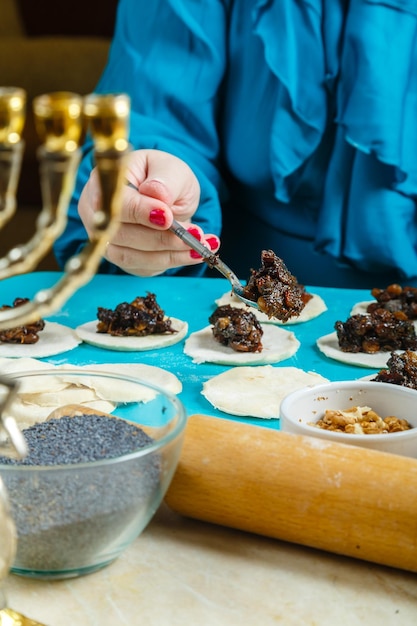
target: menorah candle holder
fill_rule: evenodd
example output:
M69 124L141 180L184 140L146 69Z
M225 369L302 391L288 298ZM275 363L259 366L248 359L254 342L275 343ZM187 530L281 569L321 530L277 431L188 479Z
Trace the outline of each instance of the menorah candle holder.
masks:
M93 228L88 241L80 253L69 259L55 286L38 291L33 298L20 306L0 309L0 329L7 329L31 323L54 312L80 287L88 282L95 273L105 251L106 246L117 226L121 192L124 185L124 173L126 157L130 150L128 135L130 100L126 94L91 94L85 97L69 92L57 92L38 96L33 102L35 122L41 143L38 152L42 198L42 208L36 223L36 229L30 240L11 249L0 261L0 280L31 271L47 253L66 226L68 210L81 156L80 142L85 131L90 132L94 145L94 153L101 191L101 206L94 216ZM26 92L18 87L0 87L0 228L18 215L16 195L24 146L22 135L25 121ZM14 557L16 546L16 533L3 483L0 478L0 624L38 624L7 607L1 583L6 577ZM8 408L16 392L16 382L6 376L0 376L0 454L22 458L27 454L26 442Z
M34 119L41 143L38 153L43 207L38 218L35 232L30 240L11 249L0 261L0 279L32 271L51 248L55 240L64 230L67 220L67 214L81 155L80 142L84 130L90 133L94 144L94 155L101 188L101 208L95 213L93 228L89 240L80 253L69 259L62 275L54 286L40 291L25 304L0 311L0 329L6 329L33 322L54 312L78 289L89 281L95 273L105 251L106 246L117 227L117 218L120 207L120 196L124 183L125 158L130 151L128 140L130 100L126 94L91 94L84 97L70 92L57 92L39 96L33 100ZM21 88L3 87L0 91L0 228L19 212L16 203L16 192L24 147L21 135L24 126L26 95Z

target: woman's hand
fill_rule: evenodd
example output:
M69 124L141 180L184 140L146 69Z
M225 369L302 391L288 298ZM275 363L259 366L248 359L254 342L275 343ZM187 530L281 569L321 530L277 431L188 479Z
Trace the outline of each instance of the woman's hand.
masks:
M198 206L200 195L200 188L197 178L186 163L170 154L161 151L144 149L135 151L129 155L125 179L135 188L126 185L123 194L119 228L107 246L106 259L130 274L141 276L154 276L162 273L171 268L202 263L202 258L193 251L174 234L168 230L175 218L193 235L214 252L220 247L220 241L215 235L204 234L200 227L191 224L191 220ZM94 169L82 192L78 208L80 217L88 233L92 232L93 213L100 208L100 190L97 171Z

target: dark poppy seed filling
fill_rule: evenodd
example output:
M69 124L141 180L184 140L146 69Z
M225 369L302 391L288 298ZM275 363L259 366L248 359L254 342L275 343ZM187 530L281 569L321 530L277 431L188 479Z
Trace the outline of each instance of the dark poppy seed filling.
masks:
M337 321L335 325L339 346L342 351L354 353L361 352L372 354L378 352L388 352L396 350L415 350L417 346L417 338L414 326L407 318L405 314L401 312L392 313L383 309L376 309L372 314L366 315L357 314L350 317L344 322Z
M154 293L149 293L144 297L137 297L130 303L125 302L118 304L114 310L105 308L99 307L97 311L97 316L98 320L97 329L97 333L105 333L115 336L145 336L153 334L175 333L176 331L172 328L170 320L165 318L165 314L163 310L156 301L156 297Z
M385 289L374 288L371 292L376 301L369 304L366 312L371 313L377 309L380 308L393 312L401 311L411 320L417 319L417 288L408 286L402 287L397 284L391 284Z
M253 313L248 310L230 306L231 305L225 305L217 308L215 312L209 317L209 321L213 326L212 330L214 339L223 345L228 346L234 350L240 352L262 352L262 340L263 331L261 325Z
M407 350L402 353L398 353L392 352L390 357L387 362L387 368L381 369L373 380L378 382L382 382L394 384L415 389L417 389L417 353Z

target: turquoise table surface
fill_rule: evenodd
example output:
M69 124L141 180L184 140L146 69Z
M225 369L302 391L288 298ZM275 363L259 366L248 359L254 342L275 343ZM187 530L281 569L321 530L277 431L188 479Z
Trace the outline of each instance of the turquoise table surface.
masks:
M75 328L82 323L96 319L97 307L113 308L121 302L130 301L149 292L155 293L158 302L167 315L185 320L189 325L189 333L209 325L208 318L216 306L214 301L229 289L229 283L223 278L194 278L172 277L140 278L124 275L98 275L76 293L57 311L46 319ZM118 352L101 349L83 343L73 350L42 360L56 365L66 363L81 365L100 363L139 362L163 368L175 374L184 385L180 396L189 415L200 413L279 429L279 420L234 417L214 409L201 393L203 382L230 368L208 363L196 364L183 352L184 340L176 345L157 350L141 352ZM293 357L277 363L275 367L292 366L308 371L314 371L331 380L349 380L361 377L376 371L340 363L324 356L316 346L316 338L334 331L334 325L337 320L346 320L353 305L359 301L372 299L369 290L338 289L309 286L307 290L321 296L329 309L315 319L301 324L286 325L287 330L292 330L302 345ZM11 304L16 297L33 297L39 290L55 284L62 274L56 272L36 272L3 280L0 284L0 305Z

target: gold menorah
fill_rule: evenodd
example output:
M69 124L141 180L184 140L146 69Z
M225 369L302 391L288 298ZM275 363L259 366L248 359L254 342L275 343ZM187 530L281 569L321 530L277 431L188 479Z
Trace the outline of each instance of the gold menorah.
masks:
M52 247L54 242L66 226L68 209L81 156L80 143L85 132L89 132L93 141L95 164L97 168L101 193L101 206L94 216L93 228L88 241L80 253L70 258L55 285L37 292L31 300L19 306L0 310L0 329L7 329L31 323L54 312L78 289L92 278L103 256L107 244L117 226L121 190L124 185L124 172L126 157L130 149L128 141L130 101L126 94L90 94L84 97L70 92L57 92L39 96L33 100L33 112L40 143L38 155L42 198L42 209L37 219L35 231L30 240L11 249L0 260L0 280L32 271ZM0 87L0 229L18 214L16 195L24 147L22 136L26 112L26 92L18 87ZM17 389L13 380L3 376L0 380L0 429L1 453L21 457L26 454L26 443L13 418L8 415L7 408ZM6 576L14 551L13 525L7 505L7 497L0 479L0 529L3 541L0 545L0 582ZM26 623L23 616L5 608L0 596L0 622L7 611L8 623ZM18 621L9 621L18 616Z
M35 123L41 143L38 151L42 199L42 209L37 220L35 232L29 241L13 248L0 261L0 280L22 273L32 271L49 250L66 225L68 207L73 189L81 155L80 142L85 129L90 132L94 145L94 155L101 188L101 209L95 213L93 228L89 241L80 253L68 260L62 276L53 287L39 291L32 300L20 306L0 311L0 329L31 323L55 311L81 286L88 282L94 274L101 260L107 243L117 225L115 218L119 211L121 189L124 183L123 170L126 156L129 151L128 128L130 109L130 100L126 94L91 94L84 97L69 92L57 92L39 96L32 101ZM23 89L11 87L0 87L0 228L17 214L16 193L24 147L21 135L25 120L26 95Z

